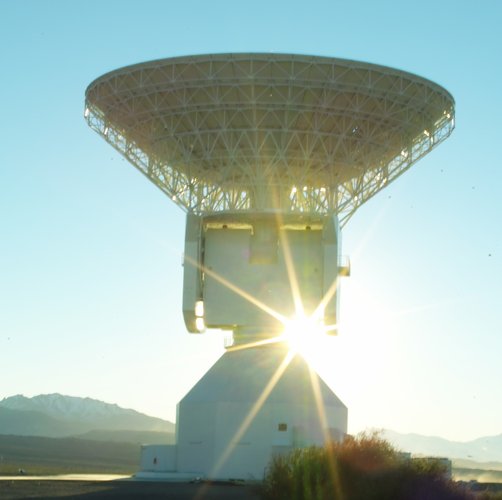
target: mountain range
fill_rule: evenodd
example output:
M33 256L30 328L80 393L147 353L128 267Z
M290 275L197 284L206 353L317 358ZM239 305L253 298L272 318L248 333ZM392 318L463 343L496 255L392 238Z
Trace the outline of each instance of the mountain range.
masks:
M124 409L115 404L111 404L89 398L74 397L57 394L47 394L30 398L20 395L9 397L0 401L0 435L34 436L59 438L64 437L77 437L90 440L101 441L129 442L147 444L174 444L175 425L169 421L149 416L131 409ZM468 462L477 462L490 463L491 468L502 470L502 435L483 437L466 442L456 442L437 437L433 437L416 434L405 434L383 429L382 436L399 449L416 455L433 456L443 456Z
M502 464L497 462L502 462L502 434L494 436L488 436L465 442L450 441L441 437L427 436L412 433L408 434L404 434L388 430L382 430L382 437L391 443L397 448L415 455L430 456L438 456L447 457L453 459L459 459L465 462L473 462L492 463L493 468L502 470Z
M10 435L51 437L59 437L80 436L88 439L118 441L131 441L144 442L146 437L148 442L165 442L168 435L168 441L172 442L175 428L174 423L146 415L131 409L125 409L118 406L89 398L74 397L57 394L47 394L30 398L20 395L5 398L0 401L0 435Z

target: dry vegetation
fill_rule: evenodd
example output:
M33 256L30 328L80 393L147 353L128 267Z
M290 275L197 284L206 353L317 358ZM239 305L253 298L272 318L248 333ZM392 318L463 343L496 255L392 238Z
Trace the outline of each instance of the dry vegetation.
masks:
M333 443L323 449L315 447L295 450L290 455L274 457L266 476L263 487L264 498L272 500L392 500L464 500L476 498L475 494L469 491L467 487L458 484L447 477L444 465L438 461L406 459L386 441L382 439L376 434L362 434L356 437L348 437L341 443ZM487 496L482 498L495 498Z

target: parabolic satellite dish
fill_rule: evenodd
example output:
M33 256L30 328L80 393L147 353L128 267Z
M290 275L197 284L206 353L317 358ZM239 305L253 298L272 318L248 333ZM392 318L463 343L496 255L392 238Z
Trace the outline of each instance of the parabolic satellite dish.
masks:
M307 337L317 328L337 333L339 278L348 274L348 267L340 261L340 229L360 206L449 136L454 128L454 99L439 85L410 73L366 63L333 58L285 54L218 54L170 58L121 68L96 79L86 90L86 122L187 213L184 261L183 313L187 329L194 334L208 327L232 330L235 343L178 404L177 445L143 448L142 470L170 474L192 474L215 478L261 479L272 454L341 438L347 432L347 408L300 356L289 352L280 332L299 319Z
M187 212L201 214L210 212L278 208L285 211L324 214L336 213L343 226L357 208L447 137L454 128L454 100L448 92L437 84L412 74L382 66L334 58L281 54L216 54L173 58L133 65L108 73L91 83L86 92L86 117L90 125Z

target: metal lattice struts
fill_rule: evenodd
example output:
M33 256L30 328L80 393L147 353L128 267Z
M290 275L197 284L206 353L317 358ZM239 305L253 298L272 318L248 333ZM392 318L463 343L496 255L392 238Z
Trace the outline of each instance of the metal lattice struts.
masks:
M450 135L454 127L454 100L448 92L432 82L408 73L376 65L332 58L277 54L223 54L173 58L140 64L116 70L97 79L87 88L85 116L90 125L184 210L199 214L222 211L279 210L286 212L337 214L342 225L366 201Z

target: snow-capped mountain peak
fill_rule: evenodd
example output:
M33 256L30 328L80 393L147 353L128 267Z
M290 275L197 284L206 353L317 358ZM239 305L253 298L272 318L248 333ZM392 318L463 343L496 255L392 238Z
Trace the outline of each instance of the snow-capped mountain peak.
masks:
M58 418L69 418L83 420L94 420L97 418L106 418L125 414L134 415L138 415L137 411L121 408L115 404L106 403L95 399L66 396L55 393L51 394L40 395L29 398L22 395L17 395L0 400L0 407L16 410L31 411L37 411Z

